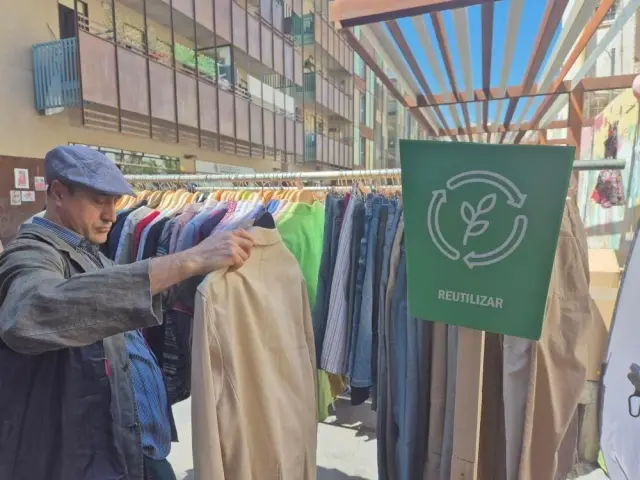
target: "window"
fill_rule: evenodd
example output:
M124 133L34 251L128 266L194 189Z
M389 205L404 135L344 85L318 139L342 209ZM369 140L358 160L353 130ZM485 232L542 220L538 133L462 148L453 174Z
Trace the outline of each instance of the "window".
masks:
M366 111L366 95L363 93L359 93L360 101L360 110L359 115L360 123L365 125L367 124Z
M367 142L366 138L362 137L360 137L360 144L359 161L359 165L366 165L366 142Z
M76 37L76 17L74 9L74 2L64 2L70 4L65 6L62 2L58 4L60 38L63 39ZM87 3L80 0L77 3L79 12L78 19L78 30L89 31L88 8Z
M153 174L170 173L168 174L180 173L180 159L176 157L143 153L105 147L89 145L77 144L89 147L93 149L101 152L114 161L124 174ZM74 146L74 143L69 144Z

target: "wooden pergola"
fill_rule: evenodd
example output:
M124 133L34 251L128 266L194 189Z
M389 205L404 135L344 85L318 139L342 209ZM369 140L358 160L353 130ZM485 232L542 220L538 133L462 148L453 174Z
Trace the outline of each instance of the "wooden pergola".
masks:
M640 6L640 0L631 0L618 10L612 24L581 64L577 63L616 0L584 0L571 3L567 0L547 0L544 14L521 82L517 85L507 85L523 15L524 0L334 0L330 5L330 19L338 25L347 41L381 80L393 95L426 129L432 137L445 137L453 141L464 140L498 143L526 143L566 144L574 146L579 159L582 127L587 123L583 117L584 93L632 87L634 75L588 79L588 73L613 39ZM450 480L475 480L478 475L480 422L484 356L484 332L459 328L454 415L454 439ZM406 97L377 64L370 48L364 47L350 28L359 25L370 29L386 45L396 49L398 56L403 56L417 83L411 79L415 93ZM508 3L507 27L498 85L491 84L495 3ZM481 7L481 37L473 40L480 43L482 54L482 89L474 89L468 7ZM417 49L411 49L396 19L410 17L435 82L430 85L416 58ZM454 22L457 53L453 51L445 30L442 11L451 10ZM547 140L547 129L567 129L566 139ZM453 66L453 54L459 58L463 70L458 79ZM494 116L490 119L489 102L499 100ZM532 115L528 115L537 97L543 99ZM567 120L558 120L560 111L568 107ZM436 41L428 34L427 22L432 25ZM470 109L475 109L476 125L471 124ZM519 102L526 102L515 119ZM411 76L404 65L396 65L407 74ZM449 109L449 119L442 113Z
M614 24L578 69L576 64L616 0L583 0L570 4L569 0L546 0L546 9L520 85L507 85L523 11L524 0L334 0L330 5L330 19L338 24L348 42L401 104L410 109L411 113L432 137L498 143L545 143L568 144L576 147L579 156L581 130L584 125L583 108L585 92L630 88L635 75L587 78L588 73L615 35L640 6L640 0L632 0L618 10ZM364 25L374 28L376 23L386 25L387 29L377 28L378 35L390 36L399 55L403 56L421 89L408 97L402 94L351 30L353 26ZM491 85L492 51L494 24L494 7L497 2L508 3L507 31L498 85ZM397 21L401 17L410 17L437 85L429 84ZM471 56L471 41L480 42L482 47L482 89L474 89ZM470 39L468 7L480 5L482 29L479 39ZM451 10L454 22L457 52L453 51L444 25L442 11ZM567 128L567 137L546 142L546 130ZM462 79L456 76L452 58L456 53L462 66ZM496 100L508 101L504 112L503 102L499 102L491 119L488 102ZM434 46L425 23L431 23L437 42ZM557 120L559 112L568 106L567 120ZM537 109L530 115L536 97L544 98ZM470 109L475 109L476 124L472 126ZM516 119L516 111L520 101L526 102ZM565 78L575 68L570 80ZM444 73L439 64L440 58L444 66ZM559 29L558 38L553 42L554 36ZM449 110L448 118L442 113Z

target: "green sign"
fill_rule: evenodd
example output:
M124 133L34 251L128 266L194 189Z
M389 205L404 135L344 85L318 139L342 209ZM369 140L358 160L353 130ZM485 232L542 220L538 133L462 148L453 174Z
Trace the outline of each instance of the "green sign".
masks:
M574 151L573 147L562 147L478 144L404 140L400 142L407 260L409 309L413 317L536 340L540 337L548 289L573 161Z

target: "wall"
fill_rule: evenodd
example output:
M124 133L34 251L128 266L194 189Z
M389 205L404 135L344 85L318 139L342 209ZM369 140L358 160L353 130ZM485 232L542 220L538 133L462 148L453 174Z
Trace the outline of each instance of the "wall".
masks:
M124 135L117 133L82 127L78 112L68 111L49 117L38 114L34 107L33 90L33 76L31 46L35 44L55 40L59 30L57 2L53 0L29 0L29 2L14 2L5 12L12 17L10 22L5 22L0 30L0 63L2 70L2 82L0 90L0 104L4 107L0 122L0 155L36 158L43 158L46 152L57 145L73 142L172 156L195 155L201 160L251 167L259 171L269 171L282 166L269 160L235 156L206 150L193 146L165 143L150 139ZM89 16L93 15L91 8L101 8L98 2L91 2Z
M595 118L592 137L592 159L605 159L604 144L608 134L610 125L618 121L618 149L617 158L627 162L625 169L621 172L627 205L604 208L590 199L598 178L599 171L581 172L578 194L578 202L587 233L589 248L609 248L617 250L619 258L623 263L626 256L633 233L640 217L640 169L638 163L640 156L640 146L637 141L638 131L638 103L630 89L615 98L602 113Z
M14 237L22 223L33 215L41 211L45 203L45 191L35 191L34 176L44 176L44 164L41 159L0 156L0 242L6 246L9 242ZM16 168L29 169L29 188L22 191L31 191L35 193L35 202L22 202L21 205L11 205L10 196L11 190L17 190L15 186L14 169Z

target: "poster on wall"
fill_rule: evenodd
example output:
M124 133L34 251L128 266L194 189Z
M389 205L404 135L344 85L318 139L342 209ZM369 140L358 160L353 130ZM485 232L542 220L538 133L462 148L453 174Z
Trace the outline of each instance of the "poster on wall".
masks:
M28 169L18 168L14 168L14 172L15 188L18 189L29 189L29 174Z
M21 191L11 190L10 193L10 202L11 206L17 206L21 205L22 201L21 200Z
M22 202L35 202L35 191L34 191L28 190L30 191L22 191L21 194L21 198Z
M34 186L36 191L45 191L46 189L45 178L40 176L36 176L35 178L34 176Z
M587 234L589 248L617 249L623 262L636 224L640 219L640 169L636 168L640 154L640 144L637 140L639 132L638 120L639 116L638 103L633 94L632 89L628 89L613 99L601 113L594 118L593 126L582 128L582 158L626 160L626 165L623 171L581 171L577 199Z

